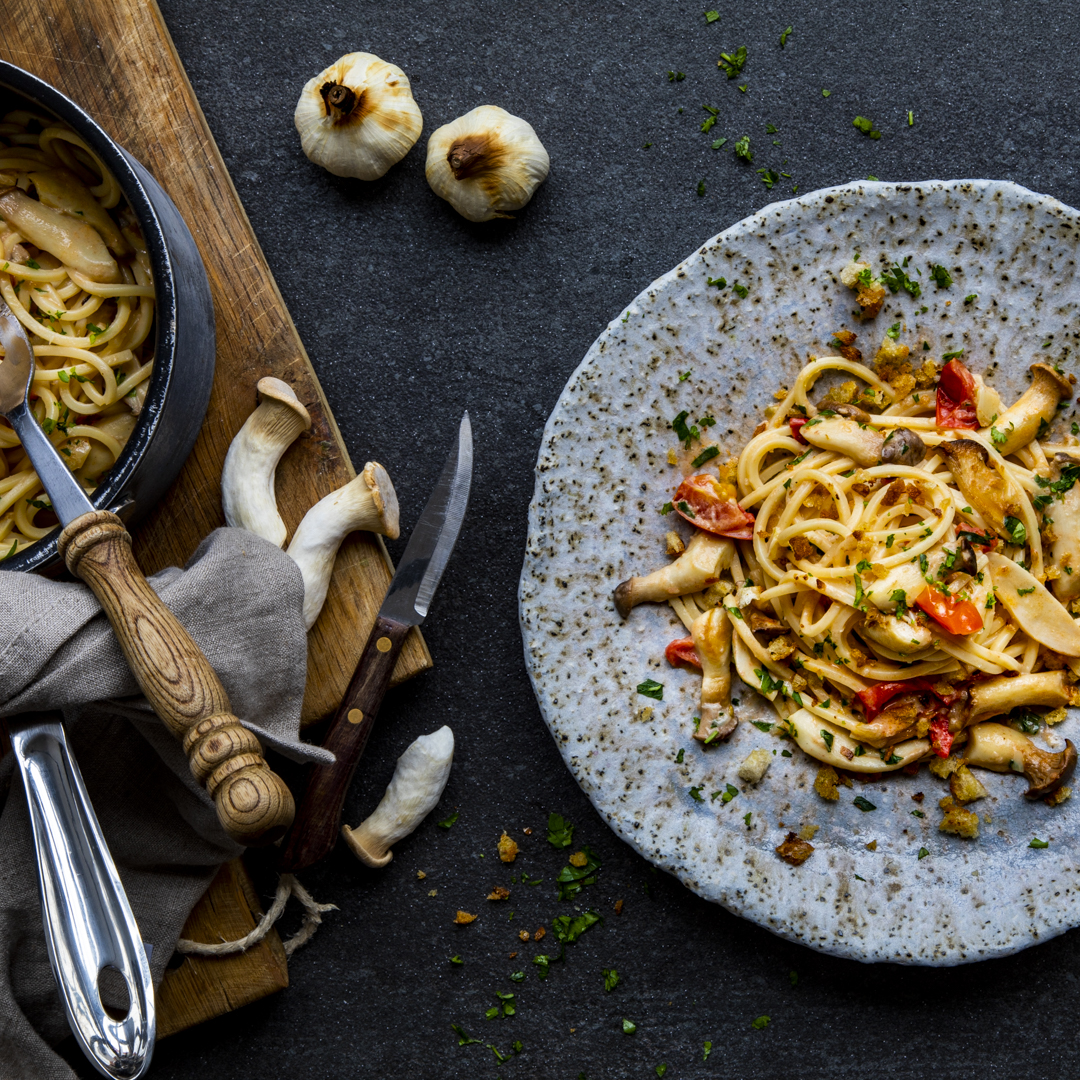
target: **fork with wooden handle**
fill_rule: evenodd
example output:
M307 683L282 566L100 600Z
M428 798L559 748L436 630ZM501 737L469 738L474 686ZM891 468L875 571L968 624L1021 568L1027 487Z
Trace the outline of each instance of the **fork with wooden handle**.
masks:
M213 798L220 823L231 838L244 845L271 843L282 836L293 820L295 808L289 788L266 764L258 738L240 725L219 678L195 642L148 584L132 554L130 537L117 515L96 509L28 408L27 399L34 369L33 351L25 331L6 304L0 299L0 342L5 350L0 366L0 409L20 438L63 526L58 547L70 571L89 585L104 609L139 686L161 720L182 742L192 773Z

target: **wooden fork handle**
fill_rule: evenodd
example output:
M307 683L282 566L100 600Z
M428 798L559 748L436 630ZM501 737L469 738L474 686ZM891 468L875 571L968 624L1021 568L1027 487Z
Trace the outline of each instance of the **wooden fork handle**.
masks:
M146 581L132 554L130 536L116 514L97 510L73 520L62 532L58 547L70 571L89 585L108 617L133 674L158 716L183 743L192 773L214 800L219 820L230 837L244 845L272 843L283 835L293 820L295 806L288 787L267 765L258 739L238 723L219 678L195 642Z

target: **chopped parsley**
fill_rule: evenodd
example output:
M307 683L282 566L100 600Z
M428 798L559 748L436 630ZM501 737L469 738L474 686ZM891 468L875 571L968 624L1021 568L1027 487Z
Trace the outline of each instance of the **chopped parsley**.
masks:
M720 19L719 11L712 10L705 13L705 18L707 23L712 23Z
M31 269L40 270L41 268L40 264L33 259L29 257L26 261L25 265Z
M918 298L921 294L921 287L918 282L909 278L902 266L894 266L883 274L881 280L889 288L891 293L895 294L902 289L914 298Z
M930 855L929 850L921 846L916 857L920 860Z
M747 828L751 828L752 811L748 811L743 817L744 824Z
M556 880L559 884L559 900L573 899L581 890L583 886L596 883L596 873L602 865L589 847L585 846L582 851L586 859L584 866L567 865L562 868Z
M719 455L720 452L718 446L711 446L704 449L692 462L692 467L697 468L713 458Z
M1017 596L1022 596L1029 595L1035 592L1035 587L1034 586L1024 589L1017 588Z
M762 176L763 183L770 191L773 186L781 177L773 170L765 168L761 168L755 171Z
M865 812L876 810L877 806L862 796L856 796L853 801L853 804L862 811Z
M692 373L692 369L690 369L685 372L679 374L679 381L683 382L687 381L690 377Z
M1027 735L1038 734L1041 730L1041 723L1038 715L1024 708L1017 708L1009 716L1009 725Z
M622 1021L622 1029L624 1034L633 1034L636 1030L636 1024L625 1018Z
M901 323L897 322L891 326L886 331L886 336L893 340L897 340L899 336Z
M925 818L925 812L916 809L911 811L912 816L915 816L919 818Z
M706 186L705 179L703 178L698 181L696 188L696 194L700 197L705 195L706 191Z
M669 70L667 74L669 82L677 82L685 80L685 72L678 72Z
M881 132L875 129L871 120L861 116L856 116L852 124L860 131L872 139L881 139Z
M827 89L822 89L821 93L823 98L827 98L831 95L831 91Z
M680 500L676 505L679 512L690 519L696 519L696 514L685 500Z
M456 811L446 819L437 823L438 826L444 829L450 829L460 817L460 813Z
M793 27L789 25L780 35L780 47L783 48L786 46L786 41L793 31Z
M580 915L574 916L561 916L551 920L557 940L566 944L575 942L581 934L598 922L603 922L602 917L590 908Z
M657 700L663 700L663 684L651 679L647 679L637 685L637 692L642 695Z
M473 1044L481 1045L483 1041L471 1037L465 1032L463 1028L455 1024L451 1024L452 1029L459 1038L458 1047Z
M721 53L721 58L717 61L717 66L724 70L729 80L737 78L743 70L747 57L747 46L740 46L733 54Z
M732 801L739 793L739 789L728 783L727 784L721 798L722 803L726 804Z
M889 599L896 604L896 616L903 617L907 610L906 592L902 589L895 589L890 595Z
M736 156L748 162L752 162L753 158L753 154L750 147L750 139L748 135L745 135L737 140L734 146L734 151Z
M1046 849L1049 845L1049 841L1045 841L1035 837L1033 837L1028 846L1032 848L1041 849Z
M662 505L659 512L662 516L665 516L674 510L671 502L667 502Z
M947 268L939 264L932 264L930 268L930 275L940 290L952 286L953 280Z
M760 730L767 733L772 730L772 723L764 721L751 721L752 724Z
M964 349L962 346L960 349L950 352L944 353L942 356L942 360L946 362L959 357L964 353Z
M762 1015L753 1020L751 1023L752 1028L756 1030L763 1030L770 1023L770 1017L766 1015Z
M749 288L736 282L732 287L734 292L738 294L742 298L746 298L749 292Z
M449 962L456 965L463 965L464 962L460 955L456 955L449 958Z
M712 278L707 276L707 286L714 286L723 289L727 287L727 280L723 277Z
M706 1040L703 1044L703 1056L702 1060L706 1061L712 1049L712 1041Z
M1027 540L1027 532L1023 523L1015 517L1011 516L1007 516L1004 520L1004 526L1005 530L1014 544L1019 545L1024 545Z
M834 734L822 728L819 733L825 743L827 750L831 752L834 740Z
M701 790L704 785L698 785L700 786L690 787L689 792L690 796L697 802L705 802L704 798L701 794Z
M755 675L759 678L761 686L762 693L767 694L783 689L783 682L774 680L767 669L763 667L759 669L754 669Z
M604 980L604 987L606 992L610 992L617 986L620 981L620 977L616 969L603 969L602 972Z
M675 762L680 764L683 763L684 759L685 752L684 748L680 748L675 758Z
M565 848L571 845L575 826L564 819L559 813L550 813L548 821L547 841L557 848Z

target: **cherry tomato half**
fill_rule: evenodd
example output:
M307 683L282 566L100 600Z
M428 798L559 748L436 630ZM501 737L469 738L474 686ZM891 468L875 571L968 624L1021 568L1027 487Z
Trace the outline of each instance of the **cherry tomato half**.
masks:
M939 428L956 429L977 429L979 425L976 414L975 397L977 390L974 378L969 370L958 360L954 358L947 363L942 371L936 397L936 424Z
M949 632L956 635L965 635L973 633L982 628L983 622L978 608L974 603L954 597L928 585L916 600L916 604Z
M694 645L692 637L675 640L669 643L665 650L665 657L670 665L677 666L681 664L689 665L702 669L702 663Z
M724 485L712 474L698 474L685 479L676 491L673 501L674 509L685 519L705 531L735 539L752 539L755 518L740 507L734 497L731 485Z
M930 735L931 745L938 757L948 758L955 736L949 731L947 716L939 715L930 722Z

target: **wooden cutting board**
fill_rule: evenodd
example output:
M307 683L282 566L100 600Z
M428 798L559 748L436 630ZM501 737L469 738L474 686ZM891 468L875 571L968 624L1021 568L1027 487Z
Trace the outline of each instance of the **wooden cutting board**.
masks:
M35 74L68 95L153 174L175 202L196 239L209 277L216 313L217 370L205 423L190 457L167 496L135 533L135 551L145 573L184 563L207 534L224 523L220 500L220 475L228 445L256 404L256 382L270 374L290 382L314 421L283 459L277 473L278 506L291 533L311 505L356 476L344 442L258 244L154 0L0 0L0 57ZM343 695L390 580L389 559L379 538L357 532L342 545L323 613L309 634L307 686L302 721L309 724L332 712ZM287 985L287 970L275 935L252 953L228 960L190 958L167 975L161 991L161 1031L176 1031ZM218 880L185 929L185 936L208 941L233 938L251 929L254 894L242 865L236 864ZM403 650L393 680L396 684L432 664L420 632L413 630ZM376 459L379 431L363 433Z

